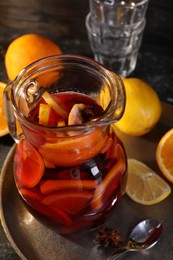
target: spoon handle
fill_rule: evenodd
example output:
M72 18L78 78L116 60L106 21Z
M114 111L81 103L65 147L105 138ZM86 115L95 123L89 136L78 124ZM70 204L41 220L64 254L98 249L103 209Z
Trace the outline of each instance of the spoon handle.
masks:
M116 259L127 252L128 250L126 248L122 248L118 250L112 255L108 258L106 259L109 260L115 260Z

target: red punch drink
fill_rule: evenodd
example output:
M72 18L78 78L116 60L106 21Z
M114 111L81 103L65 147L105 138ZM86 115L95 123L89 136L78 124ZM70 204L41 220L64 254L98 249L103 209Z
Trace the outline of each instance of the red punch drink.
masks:
M94 229L104 222L108 214L117 204L125 193L127 161L123 145L110 125L123 115L125 101L123 84L119 77L93 61L82 57L65 55L46 58L37 62L26 69L13 84L8 86L5 93L7 97L6 104L11 99L14 114L21 126L22 133L18 136L14 127L14 121L10 124L13 113L8 120L11 127L11 134L18 143L14 157L14 175L17 188L22 198L33 212L53 226L60 233L65 234L86 229Z
M24 132L30 142L23 137L18 145L14 160L15 177L16 183L20 193L26 202L33 208L49 218L52 223L56 223L59 231L65 233L72 230L75 231L88 225L92 226L94 222L107 213L120 199L124 190L122 186L123 185L126 171L126 159L124 150L120 141L110 127L92 127L89 132L76 135L75 130L70 130L61 132L52 140L42 137L41 133L36 134L24 128ZM84 95L73 93L50 94L45 92L42 99L29 111L29 120L36 124L40 124L49 127L58 127L86 124L102 115L104 111L100 105L90 98Z

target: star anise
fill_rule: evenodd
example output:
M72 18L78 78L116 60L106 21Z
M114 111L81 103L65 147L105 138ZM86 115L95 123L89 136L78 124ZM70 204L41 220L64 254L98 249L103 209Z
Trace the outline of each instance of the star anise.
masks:
M102 231L99 231L99 233L96 237L96 240L95 240L97 244L102 245L107 248L110 246L115 246L117 248L119 247L121 242L123 239L119 234L117 230L115 229L111 230L111 229L106 228Z

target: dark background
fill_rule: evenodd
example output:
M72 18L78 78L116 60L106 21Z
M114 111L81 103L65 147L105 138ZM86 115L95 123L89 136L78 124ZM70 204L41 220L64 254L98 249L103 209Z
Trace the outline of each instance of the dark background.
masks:
M31 0L0 0L0 42L6 45L13 39L18 36L27 33L39 33L55 40L60 43L64 51L72 52L89 53L89 49L85 49L87 38L85 26L85 17L89 10L89 0ZM143 39L142 50L148 50L169 55L173 55L173 20L172 16L173 10L173 0L150 0L147 13L147 23Z
M12 40L21 35L28 33L37 33L48 37L58 43L62 49L64 53L74 53L81 54L86 56L93 57L88 41L85 25L85 19L86 15L89 11L89 0L16 0L0 0L0 59L1 63L0 80L6 80L6 76L3 67L3 58L7 47ZM141 46L136 69L131 76L138 77L148 82L157 92L162 101L173 102L173 77L172 73L173 69L173 63L172 59L173 53L173 20L172 16L173 12L173 0L150 0L147 13L147 22L143 37L143 41Z

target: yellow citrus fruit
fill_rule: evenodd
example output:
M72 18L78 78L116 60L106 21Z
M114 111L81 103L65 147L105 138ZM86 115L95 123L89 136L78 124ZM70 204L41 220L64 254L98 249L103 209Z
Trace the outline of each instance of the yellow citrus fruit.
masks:
M0 83L0 137L1 137L9 133L8 127L7 124L5 112L3 98L3 92L6 85L5 83L1 82Z
M10 80L14 80L17 75L18 75L20 71L33 62L42 58L53 55L61 54L62 52L60 48L56 43L49 39L45 37L35 34L25 34L13 40L8 47L5 56L5 64L6 70L8 77Z
M172 128L164 134L162 138L160 140L157 146L156 153L156 160L161 171L166 178L172 183L173 183L173 159L172 161L173 153L173 128Z
M145 134L149 132L155 125L158 121L161 115L161 103L158 96L156 92L152 87L142 80L137 78L122 78L125 86L126 96L126 105L124 113L122 117L115 125L123 132L130 135L135 136L140 136Z
M133 159L128 159L128 177L126 191L127 195L133 200L138 203L145 205L152 205L162 201L163 200L171 193L171 189L169 185L162 178L146 165L143 163L137 160Z

